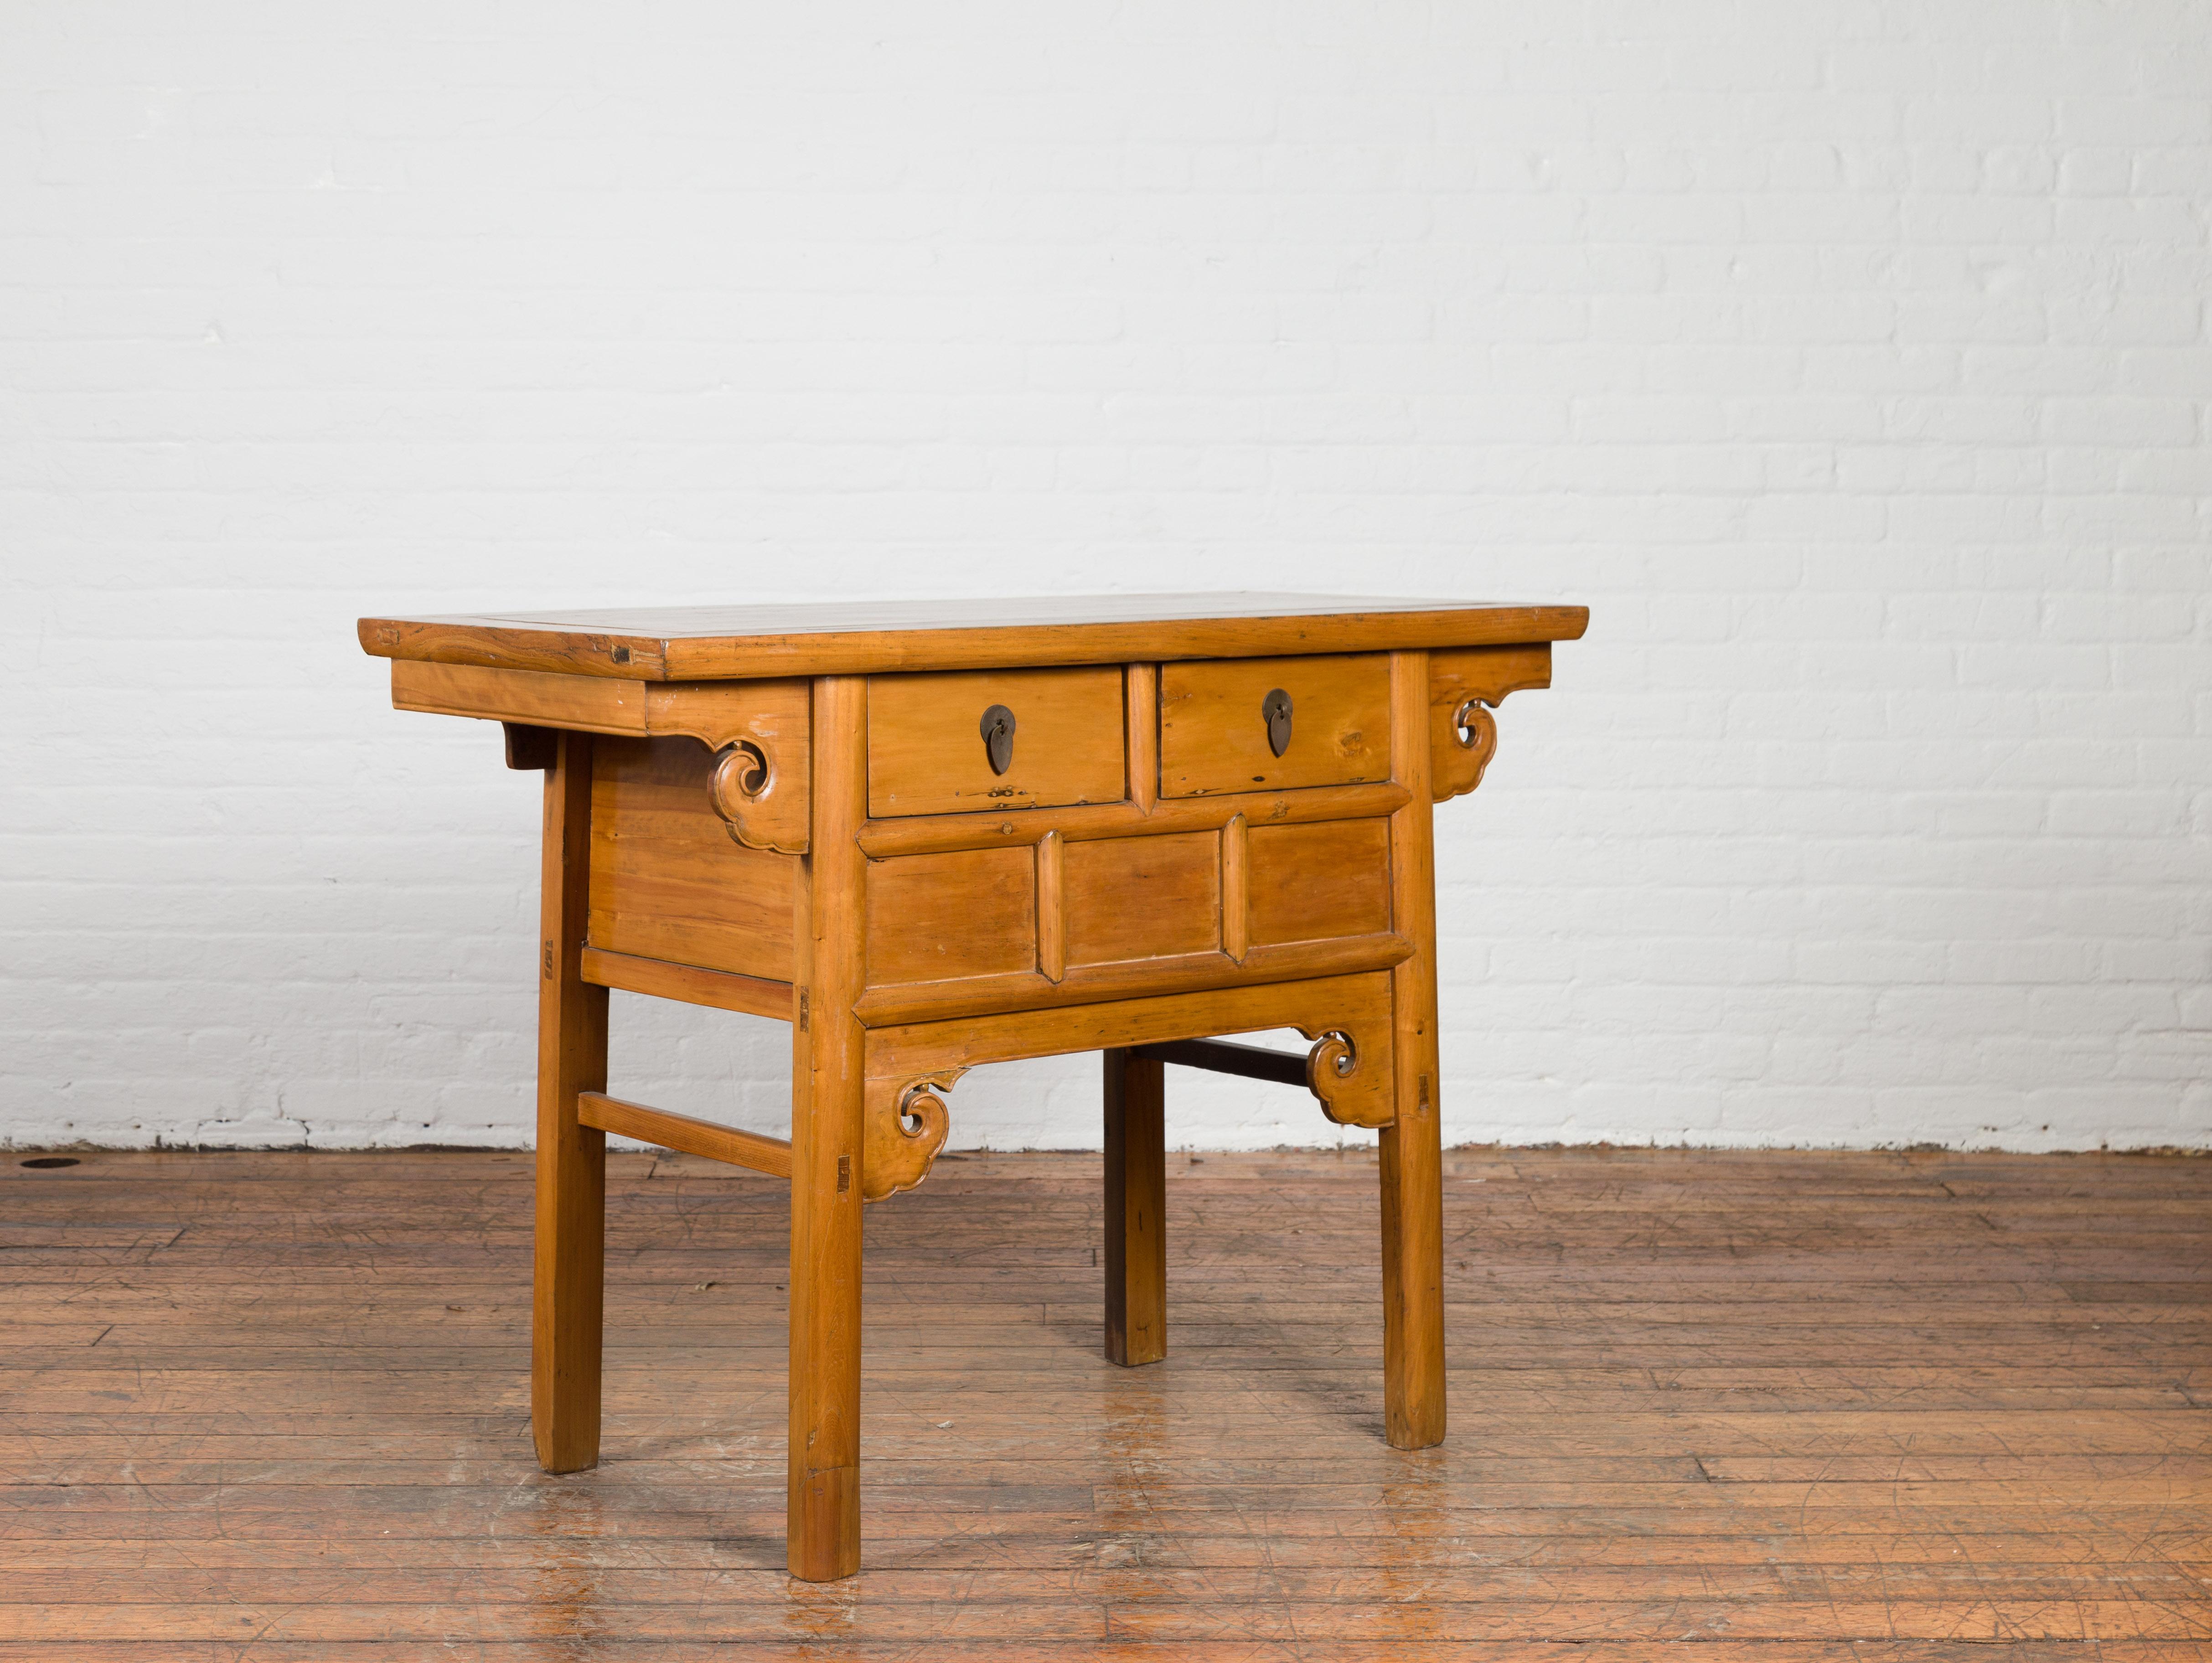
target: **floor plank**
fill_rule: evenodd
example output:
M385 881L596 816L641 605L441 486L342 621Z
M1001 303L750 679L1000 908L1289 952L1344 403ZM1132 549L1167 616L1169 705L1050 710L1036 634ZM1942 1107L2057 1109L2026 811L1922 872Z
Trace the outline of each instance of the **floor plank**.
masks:
M687 1156L618 1156L610 1162L607 1423L601 1467L557 1479L537 1471L526 1425L530 1162L510 1152L82 1153L73 1168L0 1172L0 1660L676 1659L726 1644L750 1655L927 1660L1170 1657L1205 1663L1627 1662L1667 1653L1705 1663L2151 1663L2212 1657L2212 1162L2186 1157L1462 1150L1445 1161L1452 1436L1443 1449L1405 1454L1382 1445L1375 1167L1363 1152L1172 1157L1170 1360L1125 1372L1099 1356L1097 1156L965 1155L867 1217L865 1575L823 1589L781 1574L786 1209L779 1185Z

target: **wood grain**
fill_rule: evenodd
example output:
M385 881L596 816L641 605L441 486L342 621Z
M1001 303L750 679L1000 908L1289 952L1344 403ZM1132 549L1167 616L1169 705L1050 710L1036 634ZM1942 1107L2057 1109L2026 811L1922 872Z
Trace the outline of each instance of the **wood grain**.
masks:
M811 684L802 679L777 680L647 687L648 727L655 735L685 733L701 741L717 758L712 778L712 802L738 841L751 848L793 855L807 852L811 812Z
M848 1577L860 1564L861 1203L919 1187L947 1145L946 1093L973 1065L1099 1046L1108 1055L1109 1356L1126 1363L1164 1356L1164 1115L1158 1059L1128 1047L1288 1025L1313 1042L1303 1082L1337 1124L1380 1129L1384 1429L1399 1448L1431 1446L1443 1436L1443 1350L1430 812L1437 690L1525 684L1550 638L1528 617L1487 617L1451 644L1513 643L1433 675L1414 607L1386 605L1394 652L1318 652L1296 631L1270 656L1256 643L1292 617L1326 622L1332 646L1358 647L1364 623L1329 604L1272 598L1214 618L1209 601L1141 605L1146 651L1127 663L1058 668L1054 652L1105 644L1131 602L969 606L941 633L931 606L776 614L788 634L839 638L811 684L792 674L807 660L757 612L362 622L363 645L395 657L395 698L507 724L509 762L550 759L532 1405L544 1464L568 1471L597 1459L600 1405L605 1131L789 1179L785 1563L802 1583ZM609 980L787 1012L793 1022L792 1138L788 1145L605 1096L605 992ZM1457 712L1478 737L1453 780L1478 780L1495 732L1473 693ZM1019 654L1003 667L975 668L961 641L980 625ZM1158 804L1221 798L1201 820ZM702 798L732 843L725 850L705 830ZM861 642L887 616L896 634Z
M1334 1124L1387 1131L1392 1127L1404 1108L1395 1091L1399 1075L1391 1023L1370 1011L1346 1011L1332 1021L1301 1023L1299 1030L1314 1043L1306 1058L1305 1081L1328 1120Z
M1224 955L1240 965L1247 960L1252 943L1251 869L1249 826L1243 813L1233 815L1219 832L1220 947ZM1386 917L1382 928L1389 928Z
M1376 934L1392 928L1391 844L1388 820L1372 819L1313 824L1255 828L1249 834L1249 941L1258 946Z
M1430 732L1426 720L1431 675L1425 652L1393 653L1391 669L1394 776L1411 798L1389 820L1389 876L1394 925L1414 951L1391 969L1396 1116L1378 1135L1382 1221L1386 1435L1395 1448L1419 1450L1443 1441L1447 1427L1442 1241L1440 1065L1437 1028Z
M1391 778L1389 671L1386 656L1370 654L1220 660L1165 665L1160 675L1160 795L1168 798L1340 786ZM1274 755L1261 711L1264 700L1276 689L1288 693L1293 703L1292 732L1282 756Z
M1475 789L1495 751L1496 726L1489 713L1511 691L1550 686L1552 648L1547 641L1506 646L1470 648L1430 653L1429 720L1432 799L1440 802ZM1470 719L1464 731L1457 719L1463 709Z
M744 789L717 788L714 800L743 842L754 847L797 854L805 852L808 813L810 684L794 678L700 683L658 684L587 676L398 659L392 665L392 699L398 708L500 720L510 730L508 766L549 767L547 759L518 762L511 733L520 725L630 737L690 737L715 755L741 745L751 751L758 765L746 771ZM725 769L717 787L734 777Z
M866 1071L870 1079L912 1078L944 1067L1052 1055L1184 1038L1209 1037L1294 1027L1315 1035L1331 1028L1388 1023L1392 1007L1390 972L1374 972L1176 994L1129 998L1053 1011L1009 1012L870 1029L866 1035Z
M1117 667L1064 670L1029 670L872 677L868 681L869 768L867 810L873 818L1120 802L1125 796L1123 683ZM994 772L980 726L981 717L994 706L1006 706L1016 718L1010 765L1003 774Z
M794 990L790 983L622 954L586 947L580 956L583 980L600 986L786 1021L793 1019Z
M1034 598L622 610L594 613L360 619L356 629L364 652L389 658L650 681L861 674L1055 665L1085 665L1516 643L1579 638L1587 626L1588 609L1574 606L1281 594L1246 593Z
M790 1199L785 1559L791 1575L811 1582L851 1576L860 1562L860 1451L864 1098L863 1035L854 1007L865 985L872 919L865 860L854 835L866 814L867 783L866 688L858 677L827 677L814 687L811 853L804 860L795 904L800 1018L793 1029L793 1162Z
M580 964L589 877L595 739L571 731L560 735L555 767L545 774L543 815L532 1371L532 1423L539 1463L548 1472L568 1472L592 1467L599 1456L601 1405L605 1134L577 1119L578 1096L605 1087L608 992L583 980Z
M864 1096L864 1156L860 1188L864 1201L879 1201L917 1187L927 1177L950 1131L949 1093L966 1070L947 1065L912 1078L869 1079Z
M396 659L391 667L392 700L395 708L616 735L644 736L649 732L643 682L558 673L539 670L503 670L455 664L411 661Z
M866 1566L858 1584L820 1590L787 1577L782 1551L786 1186L689 1156L609 1156L606 1429L598 1468L556 1478L535 1471L521 1368L531 1315L528 1152L74 1152L82 1165L44 1172L0 1162L0 1507L7 1521L0 1658L125 1663L599 1656L675 1663L738 1642L759 1658L1100 1659L1151 1652L1208 1663L1515 1663L1540 1654L1591 1663L2181 1663L2212 1650L2212 1160L2143 1156L1487 1148L1444 1152L1449 1381L1461 1422L1446 1447L1407 1454L1382 1444L1372 1152L1168 1155L1176 1349L1160 1367L1116 1369L1099 1357L1104 1229L1097 1152L941 1157L927 1184L868 1215Z
M1054 832L1069 842L1218 830L1239 816L1253 825L1310 823L1388 816L1407 800L1404 788L1390 781L1352 786L1232 795L1161 802L1147 811L1133 803L1042 810L1015 815L961 814L868 822L861 830L860 844L870 858L1030 844Z
M1121 1047L1103 1050L1104 1174L1103 1217L1104 1285L1103 1345L1108 1360L1125 1368L1159 1362L1166 1356L1164 1085L1164 1063Z
M790 1143L593 1092L584 1092L579 1099L579 1121L599 1130L787 1180L793 1169Z
M1038 967L1036 863L1030 849L1015 847L896 858L866 863L865 872L868 981L874 986L974 980L1036 973Z
M1079 967L1212 952L1219 945L1220 891L1218 835L1202 832L1167 836L1085 841L1066 845L1062 857L1066 965Z
M1064 978L1068 962L1067 927L1067 898L1064 878L1065 841L1055 833L1048 832L1035 846L1034 865L1036 956L1038 972L1054 983Z
M856 1007L866 1025L872 1027L1009 1012L1032 1012L1157 994L1174 994L1335 977L1395 965L1411 951L1410 943L1393 933L1249 948L1242 963L1217 950L1071 967L1058 983L1035 971L989 974L871 987Z
M1125 665L1126 767L1131 809L1139 815L1151 815L1157 803L1158 785L1158 666L1150 662Z
M793 980L793 912L798 858L744 847L735 841L710 799L714 758L690 738L609 739L599 742L592 790L589 944L605 951L786 982Z

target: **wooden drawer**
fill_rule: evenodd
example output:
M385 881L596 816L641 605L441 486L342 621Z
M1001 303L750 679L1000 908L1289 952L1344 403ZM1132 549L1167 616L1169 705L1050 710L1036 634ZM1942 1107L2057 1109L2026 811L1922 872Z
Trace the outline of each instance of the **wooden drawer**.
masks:
M871 818L1115 802L1125 797L1123 680L1118 667L879 676L870 678L868 690L868 792ZM1011 759L1003 774L994 771L981 725L986 712L1002 705L1015 717Z
M1173 798L1378 781L1389 778L1389 661L1384 655L1343 655L1169 663L1160 670L1160 795ZM1291 702L1290 740L1280 756L1274 753L1264 707L1271 694L1280 690Z

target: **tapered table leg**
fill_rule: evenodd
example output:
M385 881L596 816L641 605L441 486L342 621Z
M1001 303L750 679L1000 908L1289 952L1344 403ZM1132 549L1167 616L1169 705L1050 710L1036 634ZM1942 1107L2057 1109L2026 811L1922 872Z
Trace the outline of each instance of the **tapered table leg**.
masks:
M1393 1447L1419 1449L1442 1442L1447 1428L1443 1332L1440 1126L1431 801L1428 717L1428 665L1425 652L1398 652L1392 659L1393 774L1413 799L1390 818L1392 909L1398 932L1413 943L1414 952L1392 970L1394 1061L1396 1099L1395 1123L1379 1133L1387 1437Z
M608 992L581 980L580 953L585 932L588 865L592 739L588 734L562 732L545 783L541 919L532 1395L533 1438L541 1465L550 1472L591 1468L598 1460L600 1429L604 1258L605 1132L577 1122L578 1093L605 1089Z
M1104 1350L1109 1360L1126 1367L1157 1362L1165 1357L1165 1306L1164 1064L1115 1047L1104 1051L1105 1273Z
M815 774L810 853L803 860L795 930L799 1015L794 1028L787 1558L791 1575L821 1582L849 1575L859 1570L863 1056L861 1029L852 1011L863 986L865 960L864 860L854 838L866 810L865 681L855 677L824 677L814 684L812 725Z

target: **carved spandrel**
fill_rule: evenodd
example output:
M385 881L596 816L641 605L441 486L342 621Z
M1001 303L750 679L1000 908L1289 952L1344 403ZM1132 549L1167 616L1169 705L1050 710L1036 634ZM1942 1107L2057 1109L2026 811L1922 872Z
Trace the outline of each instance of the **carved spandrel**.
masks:
M710 786L711 802L735 841L757 849L797 854L808 851L811 814L811 687L802 680L655 685L647 689L648 727L656 734L688 734L717 754Z
M1470 696L1454 710L1448 726L1458 754L1448 761L1441 756L1432 762L1433 797L1438 802L1476 788L1497 750L1498 732L1494 716L1478 697Z
M863 1201L876 1201L918 1186L927 1176L949 1133L949 1113L944 1098L967 1069L951 1067L908 1079L870 1079L865 1087L861 1192Z
M1432 798L1438 803L1475 789L1496 752L1498 735L1492 711L1511 691L1549 686L1551 650L1548 642L1516 646L1458 649L1431 653L1430 663L1430 705Z
M803 827L796 847L786 847L777 840L783 831L770 800L778 786L777 773L772 756L759 743L750 739L738 741L718 754L709 782L709 798L735 841L748 847L802 854L807 847Z
M1306 1083L1331 1123L1377 1129L1395 1123L1395 1102L1393 1083L1391 1033L1386 1023L1331 1029L1298 1029L1303 1036L1316 1041L1307 1058Z

